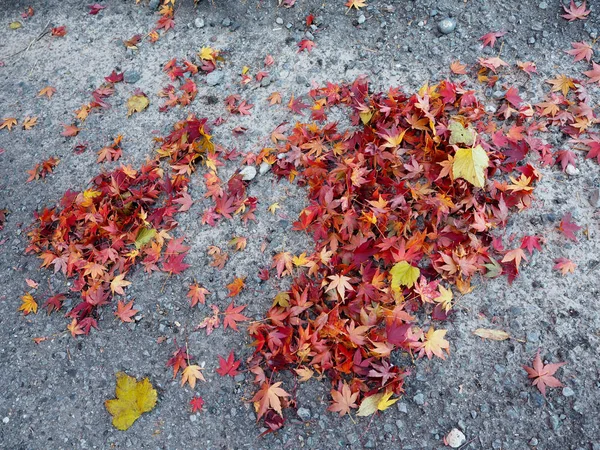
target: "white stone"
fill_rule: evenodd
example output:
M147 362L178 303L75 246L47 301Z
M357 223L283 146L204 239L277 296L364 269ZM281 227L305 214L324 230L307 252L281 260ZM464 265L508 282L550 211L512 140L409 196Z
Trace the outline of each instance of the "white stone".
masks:
M266 173L271 170L271 165L266 162L262 162L260 165L259 170L260 175L262 175Z
M240 172L240 174L242 178L242 180L247 181L249 181L255 178L257 174L257 169L253 166L245 166Z
M2 421L4 424L8 424L10 420L9 417L4 417Z
M571 164L568 164L565 170L566 174L570 176L576 176L580 174L580 170Z
M458 429L454 428L448 434L445 438L446 444L452 448L458 448L466 442L466 438L464 434Z

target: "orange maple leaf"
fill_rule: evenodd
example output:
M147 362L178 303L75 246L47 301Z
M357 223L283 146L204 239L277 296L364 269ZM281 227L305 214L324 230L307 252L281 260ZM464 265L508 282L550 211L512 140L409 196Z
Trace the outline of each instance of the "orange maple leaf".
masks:
M228 297L233 297L239 295L239 294L244 287L245 285L245 278L247 277L236 277L231 283L226 286L229 291Z

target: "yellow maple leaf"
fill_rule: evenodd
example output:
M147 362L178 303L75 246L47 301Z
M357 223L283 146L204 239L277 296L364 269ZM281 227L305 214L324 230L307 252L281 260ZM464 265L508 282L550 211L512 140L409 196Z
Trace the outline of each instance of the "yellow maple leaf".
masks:
M202 47L202 48L198 55L202 60L210 61L215 62L215 58L217 53L213 48L209 47Z
M554 92L557 91L561 91L564 96L566 96L570 89L576 89L572 79L563 74L562 74L553 79L547 80L546 83L550 84L554 87L550 90Z
M35 314L37 313L38 305L37 303L30 293L27 293L22 296L22 303L18 310L23 312L24 315L28 315L28 314L33 312Z
M420 269L411 265L406 261L400 261L394 265L390 271L392 278L391 286L393 290L399 291L401 286L412 287L419 277L420 273Z
M439 289L440 296L434 298L435 302L440 304L443 309L447 312L452 308L453 293L452 293L451 289L446 289L443 285L439 285L438 289Z
M298 256L294 256L292 259L293 264L297 267L303 266L307 264L310 260L306 257L306 252L304 252Z
M117 379L115 393L116 399L105 400L105 406L107 410L113 417L112 423L118 430L127 430L143 413L151 411L155 407L157 400L157 392L147 378L138 382L135 378L119 371L116 375Z
M447 330L435 330L431 326L428 331L425 335L425 340L421 348L421 354L425 353L430 360L433 354L443 359L446 359L443 350L449 351L449 342L443 338L447 332Z
M135 112L140 112L147 108L149 104L149 98L145 95L134 95L129 98L127 102L128 110L128 116L131 116Z
M17 124L17 119L15 118L4 118L0 124L0 130L4 128L6 128L10 131L11 131L13 126Z
M284 292L279 292L274 298L272 307L273 306L279 306L284 307L284 308L289 306L289 301L290 297L288 293Z
M484 149L479 144L476 147L467 149L459 149L456 153L453 161L452 170L452 174L454 178L462 178L474 185L474 186L482 188L485 182L485 170L489 165L489 159Z
M111 290L113 294L125 295L124 290L123 292L123 287L129 286L132 282L124 280L126 273L122 273L117 276L114 277L110 284Z
M366 6L366 1L364 0L348 0L346 4L344 5L350 9L354 7L354 8L358 10L359 9Z
M280 207L279 203L275 202L268 207L268 211L272 214L274 215L276 210L279 209L280 209Z
M368 397L364 398L360 405L357 415L362 417L369 416L373 414L377 411L382 411L388 408L399 400L399 398L394 399L390 401L390 397L394 394L391 390L390 392L376 394Z
M187 381L192 389L195 389L196 381L199 380L206 382L205 378L201 372L201 367L197 365L189 365L183 370L181 382L182 387Z

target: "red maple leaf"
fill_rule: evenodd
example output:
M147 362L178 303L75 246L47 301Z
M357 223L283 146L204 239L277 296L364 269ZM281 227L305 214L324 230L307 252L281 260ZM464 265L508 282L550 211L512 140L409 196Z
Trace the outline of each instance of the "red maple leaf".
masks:
M294 99L294 98L293 94L288 104L288 108L294 112L302 115L302 110L308 108L309 105L305 104L299 99Z
M520 108L519 107L522 101L521 97L519 95L518 91L515 87L511 87L506 91L505 95L505 99L516 108Z
M122 82L124 78L124 74L123 72L119 73L117 73L114 69L111 74L109 76L105 77L105 80L110 83L115 83Z
M555 159L555 164L561 163L560 164L564 173L569 164L575 167L576 165L576 157L575 153L569 150L560 150L554 153Z
M204 401L202 397L198 396L190 400L190 404L192 408L192 413L194 413L201 410L204 404Z
M570 0L570 7L563 6L564 11L567 13L560 16L566 19L570 22L578 19L585 20L591 11L586 9L586 1L584 0L581 6L577 7L573 0Z
M527 249L531 256L532 253L533 255L533 250L536 249L541 252L540 240L540 236L525 236L522 238L521 247L523 249Z
M576 268L576 264L571 261L571 260L567 258L562 257L555 260L555 264L552 269L559 270L562 274L563 276L568 274L566 273L574 273L574 272Z
M63 124L63 132L61 132L61 135L66 137L70 137L75 136L79 133L80 130L76 125L72 124L71 125Z
M190 303L193 308L199 301L201 304L205 304L206 299L206 295L210 292L205 288L201 286L197 283L190 285L187 297L190 298Z
M299 47L298 53L302 52L304 50L311 52L311 51L316 45L313 41L305 38L306 39L302 39L298 44L298 48Z
M575 142L580 142L589 147L588 152L585 157L587 159L591 159L596 158L600 165L600 140L597 135L593 137L589 139L584 139Z
M191 266L182 260L188 255L185 253L177 255L170 256L165 259L162 265L162 270L171 274L176 275L182 272Z
M592 62L593 66L593 69L589 71L584 71L583 73L590 79L587 83L591 83L598 82L600 85L600 65L599 65L594 62Z
M118 317L122 322L129 323L133 321L132 319L139 310L133 309L133 301L126 304L119 300L117 306L117 311L113 314Z
M245 309L247 305L242 305L234 308L233 300L224 312L223 325L224 330L229 326L236 331L239 331L237 327L237 322L251 320L242 314L241 315L241 311Z
M577 225L576 223L572 222L572 216L570 211L563 216L559 225L559 229L569 240L578 241L574 233L581 229L582 227Z
M563 385L560 381L553 376L558 369L566 364L565 362L555 363L544 365L541 359L539 349L533 362L533 367L529 367L524 365L522 366L528 374L529 378L533 379L532 384L538 388L542 395L546 396L546 387L562 387Z
M44 303L42 307L47 307L48 309L48 314L52 313L53 311L57 311L61 309L62 305L62 303L66 297L64 294L57 294L47 299L45 303Z
M219 355L219 363L220 367L216 370L219 375L223 377L228 375L234 377L240 373L237 369L240 365L241 361L235 361L234 353L232 350L226 360Z
M88 5L90 15L94 15L98 14L101 10L105 9L106 7L101 5L97 3L90 5Z
M187 361L189 360L189 356L187 353L185 346L182 346L174 352L172 357L167 361L167 366L173 368L173 379L177 376L178 371L187 368Z
M483 42L483 47L489 46L493 48L496 42L497 38L504 36L508 32L504 31L499 31L501 32L490 32L486 34L479 38L479 40Z
M237 109L240 115L250 115L250 109L255 105L251 104L248 104L245 100L241 102Z

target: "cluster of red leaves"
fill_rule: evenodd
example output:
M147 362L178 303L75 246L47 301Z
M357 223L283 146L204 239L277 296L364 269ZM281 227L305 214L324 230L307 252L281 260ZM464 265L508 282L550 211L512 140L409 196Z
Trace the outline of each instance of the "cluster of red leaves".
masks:
M470 281L474 275L505 272L511 280L517 275L523 249L505 250L490 231L505 226L510 209L520 210L530 205L537 171L524 160L531 150L539 155L539 143L532 135L539 129L526 113L497 115L507 123L499 123L487 114L473 92L447 80L409 97L395 88L386 93L369 94L367 81L360 79L349 85L331 85L310 91L313 101L323 109L337 105L349 107L354 130L338 131L335 122L323 125L297 123L289 136L277 139L279 157L273 166L274 173L308 187L309 206L303 210L293 228L312 234L316 246L310 256L303 258L283 304L277 301L267 314L266 321L251 324L248 331L254 339L255 352L249 363L264 391L277 371L294 368L298 374L307 370L327 374L333 383L332 398L352 399L349 407L333 404L334 410L347 412L372 395L402 394L406 370L391 363L390 355L396 348L412 354L443 357L449 346L444 339L445 330L424 329L418 324L446 318L451 306L452 294L445 286L454 286L462 293L471 291ZM463 180L453 178L452 163L458 147L450 144L450 121L474 127L478 134L475 142L484 148L489 158L488 179L482 190ZM418 280L394 287L390 272L399 262L418 271ZM260 415L273 418L272 409L261 404ZM510 100L505 98L503 108L510 108Z
M159 108L159 112L164 112L177 105L184 107L189 105L195 98L197 94L197 83L191 78L200 72L209 73L216 69L216 63L220 57L218 51L210 49L211 51L208 55L204 55L205 59L201 57L199 66L188 60L183 60L179 62L174 58L163 67L163 71L168 75L171 81L178 83L178 87L170 84L164 88L159 92L158 96L166 99L165 103ZM186 73L189 74L186 78Z
M53 267L55 272L61 271L66 277L75 277L72 290L80 293L82 301L66 314L74 320L72 327L79 327L86 335L92 326L96 326L95 311L98 306L108 303L113 294L124 294L122 287L130 284L125 278L129 270L139 261L148 273L160 270L169 274L177 274L189 267L183 261L189 248L183 244L183 237L175 240L167 233L177 225L174 215L186 206L179 206L187 202L189 177L194 171L198 161L217 157L207 127L206 120L190 116L185 120L178 122L169 136L158 140L161 144L156 158L146 163L138 170L123 166L109 173L102 173L92 180L90 188L82 192L67 191L56 208L36 212L27 252L35 252L43 260L42 267ZM160 164L160 159L168 159L170 171L168 177Z

